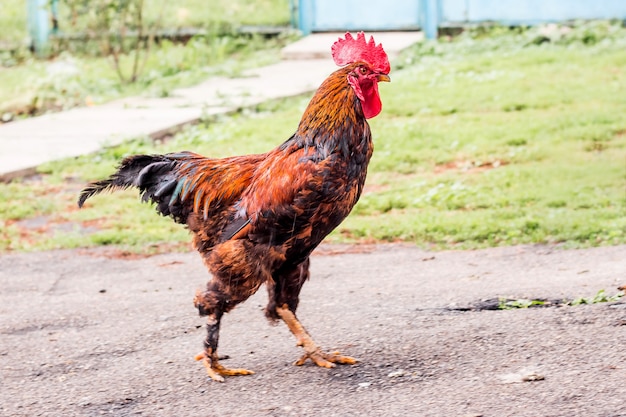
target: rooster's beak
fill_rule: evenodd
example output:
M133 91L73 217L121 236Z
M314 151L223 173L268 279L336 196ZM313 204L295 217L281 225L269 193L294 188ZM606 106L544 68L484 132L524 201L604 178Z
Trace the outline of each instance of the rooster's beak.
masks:
M379 74L377 75L377 79L380 83L382 81L387 82L391 82L389 75L385 74Z

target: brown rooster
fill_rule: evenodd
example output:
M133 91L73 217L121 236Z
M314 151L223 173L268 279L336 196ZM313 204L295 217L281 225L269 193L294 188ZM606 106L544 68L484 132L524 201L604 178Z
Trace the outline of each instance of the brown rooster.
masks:
M214 159L188 152L159 155L137 155L124 158L117 172L107 179L89 184L80 194L78 204L81 208L87 199L101 191L137 187L142 194L142 201L152 201L159 213L187 226L193 234L193 242L212 276L205 290L197 292L194 301L200 315L208 316L207 331L203 353L198 355L212 380L223 381L223 376L253 374L246 369L227 369L219 363L217 351L221 316L253 295L264 283L270 292L266 315L271 320L283 319L305 352L295 364L302 365L308 358L321 367L333 367L335 363L352 364L357 362L351 357L324 353L312 339L295 315L302 286L309 277L309 256L325 237L343 221L358 200L363 188L368 164L373 150L370 128L366 120L379 114L382 107L378 90L378 81L389 81L390 64L381 44L376 46L373 36L368 42L362 32L355 39L349 32L331 47L335 63L342 67L330 75L318 89L305 111L295 134L275 149L263 154Z

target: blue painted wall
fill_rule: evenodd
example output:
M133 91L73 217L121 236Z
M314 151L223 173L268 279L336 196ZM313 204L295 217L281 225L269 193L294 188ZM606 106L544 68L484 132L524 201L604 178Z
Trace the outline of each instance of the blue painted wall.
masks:
M580 19L599 19L626 18L626 0L526 0L520 1L484 0L440 0L440 14L439 22L444 23L474 23L486 21L495 21L505 24L532 24L544 22L551 22Z
M27 21L29 34L31 38L32 45L38 54L43 54L46 49L50 32L50 17L48 11L48 0L27 0L27 13L28 19Z
M380 28L384 29L405 28L419 28L419 4L414 0L393 0L386 2L380 2L376 5L363 7L363 0L315 0L315 19L320 29L326 28L333 29L341 28L346 24L358 25L361 29L369 29ZM346 20L344 16L353 16Z
M350 30L412 30L424 28L429 38L436 36L436 27L444 25L496 21L503 24L531 24L579 19L626 19L626 0L435 0L298 0L299 27L305 34L315 31Z
M416 30L420 28L420 0L389 0L385 1L353 0L299 0L300 27L304 32L317 31L350 30Z

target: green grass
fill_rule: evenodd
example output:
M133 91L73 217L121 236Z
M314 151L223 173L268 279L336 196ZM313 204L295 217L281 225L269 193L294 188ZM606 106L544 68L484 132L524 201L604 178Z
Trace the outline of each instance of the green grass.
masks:
M25 1L21 0L4 0L2 4L2 11L0 14L0 27L2 28L0 36L0 41L7 43L16 43L23 42L28 35L27 20L27 5Z
M245 25L288 25L290 21L289 0L231 0L226 2L218 0L179 0L175 2L163 2L156 0L145 0L146 18L148 22L155 21L161 13L161 26L167 28L194 27L198 28L219 24L225 24L234 26ZM0 41L17 43L22 42L28 36L27 27L27 9L25 0L3 0L0 16ZM59 19L60 29L65 33L75 33L84 30L80 25L80 17L74 20L66 1L59 0Z
M576 246L624 242L626 229L626 100L619 92L626 87L624 37L623 30L621 35L593 46L548 44L520 47L518 39L500 38L500 45L493 45L493 39L472 42L465 53L456 45L441 46L443 53L425 57L399 74L385 91L385 116L372 121L372 129L379 139L372 165L376 180L385 189L364 195L353 216L342 226L346 235L361 239L405 240L442 247L454 245L462 247L541 242L562 242Z
M393 64L392 83L380 86L384 112L371 121L375 149L364 194L349 218L328 238L333 242L407 241L429 248L473 248L530 243L559 243L568 248L626 243L626 95L626 30L619 29L595 42L570 41L536 44L530 34L489 36L484 39L466 36L454 41L416 46ZM85 210L77 211L74 206L77 193L84 182L110 175L120 158L128 154L163 152L186 149L216 157L266 151L292 134L309 97L303 97L268 103L237 115L224 117L205 126L191 127L165 144L157 145L143 139L83 157L47 165L40 180L0 185L1 249L32 249L116 244L138 251L166 242L187 242L187 233L167 219L156 216L150 206L141 204L133 191L93 198ZM29 222L43 217L50 224L76 226L34 228Z
M579 297L572 299L553 300L539 299L516 299L500 298L497 307L500 310L508 310L532 308L535 307L574 306L604 303L611 302L617 302L625 295L623 290L613 295L608 295L604 289L600 289L594 296L588 297Z

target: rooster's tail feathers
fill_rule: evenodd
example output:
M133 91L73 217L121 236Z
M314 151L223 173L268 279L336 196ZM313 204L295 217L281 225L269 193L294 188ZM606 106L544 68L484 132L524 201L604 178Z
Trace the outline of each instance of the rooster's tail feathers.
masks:
M248 156L244 158L233 158L226 160L210 159L191 152L181 152L162 155L137 155L128 157L122 161L117 171L107 179L91 183L80 193L78 204L81 208L87 199L101 192L134 187L139 189L142 201L155 203L157 212L165 216L170 216L177 222L184 224L190 212L201 213L206 220L213 212L234 203L251 181L252 173L254 168L264 155Z
M117 171L108 178L100 181L93 182L81 191L78 201L78 206L82 207L87 199L104 191L113 191L119 189L126 189L132 187L137 187L143 192L142 200L145 201L171 193L172 189L176 186L176 181L172 181L173 179L172 170L181 162L176 158L172 158L167 155L136 155L125 158L120 165Z

